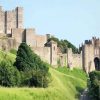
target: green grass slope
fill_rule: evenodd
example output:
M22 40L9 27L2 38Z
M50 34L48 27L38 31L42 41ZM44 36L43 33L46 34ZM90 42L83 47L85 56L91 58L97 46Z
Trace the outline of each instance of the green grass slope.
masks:
M73 76L77 78L79 78L85 81L87 80L87 75L83 70L74 68L73 70L68 69L70 68L63 67L59 67L55 70L57 70L65 74Z
M67 75L58 71L57 71L54 69L50 68L50 72L53 78L53 80L50 84L48 88L44 89L44 88L17 88L18 87L14 88L7 88L1 87L0 90L0 100L77 100L78 98L78 97L80 90L85 88L86 86L86 81L82 80L81 78L77 78L73 76L69 75Z
M86 76L84 72L83 74L83 71L78 70L68 71L68 69L64 68L65 69L59 68L57 70L50 68L50 72L52 76L52 82L50 83L48 88L27 88L29 87L20 88L14 87L16 88L10 88L0 87L0 100L77 100L79 95L80 91L86 87ZM16 56L10 53L7 53L8 57L14 61L15 57ZM0 57L2 55L1 51L0 53Z

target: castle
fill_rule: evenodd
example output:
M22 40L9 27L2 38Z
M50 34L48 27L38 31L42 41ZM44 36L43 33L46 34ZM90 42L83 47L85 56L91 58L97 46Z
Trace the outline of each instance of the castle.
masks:
M41 59L50 64L54 67L61 66L67 66L71 68L76 67L82 69L84 69L87 73L93 70L95 70L95 68L99 70L99 66L100 64L99 60L100 56L100 40L95 38L91 39L93 40L85 41L85 43L81 46L82 50L80 54L75 54L73 53L71 48L68 48L67 53L63 54L59 48L58 46L57 48L57 43L53 41L48 41L48 40L51 36L50 34L42 35L37 35L35 29L32 28L28 29L24 29L23 26L23 8L21 7L16 7L14 10L10 11L4 11L1 6L0 9L0 49L5 50L9 50L13 48L18 49L18 45L19 47L20 43L25 42L30 46L35 53L41 57Z

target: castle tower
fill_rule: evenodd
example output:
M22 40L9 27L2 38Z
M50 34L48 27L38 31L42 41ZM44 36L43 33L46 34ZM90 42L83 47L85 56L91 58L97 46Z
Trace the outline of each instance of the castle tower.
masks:
M52 40L53 41L50 41L51 46L50 51L50 64L54 66L58 65L57 64L57 43Z
M68 58L67 66L71 69L73 69L72 66L73 68L72 64L73 58L72 53L73 55L72 50L71 48L68 48L67 53L67 60Z
M16 28L23 28L23 8L21 7L17 7L16 10L16 20L17 24L16 22L17 26Z
M94 60L95 58L95 46L94 45L95 43L93 42L96 42L92 40L91 42L90 40L88 41L89 40L85 41L85 43L83 47L82 48L83 53L82 51L83 55L82 53L83 60L82 64L83 62L83 69L88 73L94 70L95 70Z
M16 9L8 11L4 11L0 5L0 34L1 32L4 36L4 33L9 34L11 34L11 29L16 28L23 28L23 8L21 7L17 7Z

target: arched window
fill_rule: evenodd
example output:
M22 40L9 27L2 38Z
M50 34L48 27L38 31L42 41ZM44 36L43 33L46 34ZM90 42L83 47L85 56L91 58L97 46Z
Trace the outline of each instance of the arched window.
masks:
M95 69L99 71L100 71L100 60L97 56L94 60L95 65Z

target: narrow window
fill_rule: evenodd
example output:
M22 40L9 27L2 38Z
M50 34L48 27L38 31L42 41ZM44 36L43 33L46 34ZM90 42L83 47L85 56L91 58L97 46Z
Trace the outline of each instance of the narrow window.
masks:
M55 47L54 45L54 49L55 51Z

